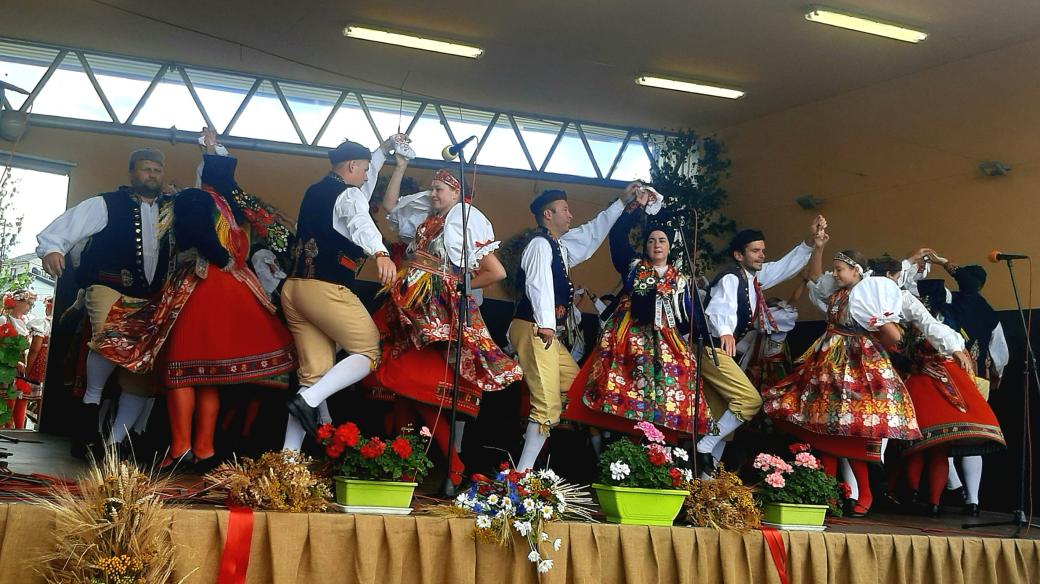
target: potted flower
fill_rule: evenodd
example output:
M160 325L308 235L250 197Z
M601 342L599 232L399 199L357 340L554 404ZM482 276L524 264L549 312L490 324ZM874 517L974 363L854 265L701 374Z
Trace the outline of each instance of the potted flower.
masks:
M644 434L645 443L639 444L626 436L609 445L599 457L599 482L591 485L596 491L600 507L609 522L627 524L650 525L671 525L678 514L689 492L684 486L692 480L692 471L688 468L689 456L685 450L664 446L664 434L650 423L643 421L634 426Z
M756 491L756 497L763 506L763 522L779 527L791 529L804 529L808 527L822 528L827 511L840 515L838 482L825 473L819 460L809 452L810 448L808 444L791 444L789 449L794 458L788 461L779 456L761 453L755 458L753 466L760 473L762 481Z
M337 427L327 424L320 427L317 436L325 448L325 454L333 467L336 503L344 507L347 512L408 514L414 489L433 465L425 453L432 433L424 426L418 436L414 435L410 427L403 429L401 434L388 442L378 437L363 437L355 423L348 422Z

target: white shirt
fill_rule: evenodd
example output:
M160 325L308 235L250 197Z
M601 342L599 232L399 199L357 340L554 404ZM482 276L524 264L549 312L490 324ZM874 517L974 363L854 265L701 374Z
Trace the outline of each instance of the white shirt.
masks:
M108 210L103 197L95 196L67 210L37 235L38 245L36 252L40 259L53 252L68 253L75 245L100 232L107 226ZM142 227L142 240L143 262L146 279L151 283L157 267L159 251L159 240L157 236L157 227L159 216L159 205L156 201L146 202L142 200L140 207Z
M920 268L917 264L904 259L901 263L902 270L897 283L899 287L910 292L915 296L919 298L920 294L918 290L917 282L927 277L931 268L931 261L925 261L924 266Z
M371 162L364 182L360 187L348 186L338 197L335 204L332 221L336 231L360 247L367 255L371 256L378 252L388 253L381 234L370 214L370 200L377 181L379 172L385 161L386 155L381 148L377 148L372 154Z
M539 328L555 329L556 325L554 288L552 273L552 249L548 241L541 237L536 237L526 246L521 259L521 267L526 275L525 292L532 304L535 322ZM617 200L610 206L588 222L568 232L559 238L562 258L567 270L589 259L604 241L613 225L623 212L625 205L621 200Z
M931 345L944 357L949 357L955 352L964 350L965 346L964 338L950 327L940 322L934 318L920 300L907 290L902 290L902 308L901 317L904 322L911 324L918 328Z
M739 278L733 274L728 274L719 280L710 292L711 300L705 310L709 331L715 337L732 335L737 326ZM753 280L757 279L763 291L791 278L795 275L807 264L814 248L802 242L778 261L765 263L758 274L745 270L748 281L748 296L753 313L758 303L758 299Z

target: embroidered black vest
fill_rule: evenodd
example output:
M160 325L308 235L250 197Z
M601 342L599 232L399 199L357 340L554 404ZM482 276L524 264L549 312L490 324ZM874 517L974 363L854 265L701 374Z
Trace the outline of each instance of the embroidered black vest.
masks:
M350 186L331 173L307 189L300 207L297 228L297 241L294 251L294 264L289 277L316 279L349 287L355 282L357 272L366 256L362 248L334 229L333 222L335 205L339 195Z
M170 250L169 232L163 236L159 243L156 269L150 284L144 271L143 233L140 203L130 187L123 186L117 191L97 195L103 197L107 209L108 219L105 228L90 238L81 256L77 279L80 286L85 287L97 284L107 286L126 296L144 298L157 293L163 285L169 270ZM170 198L161 195L156 202L161 207L170 204Z
M737 325L733 333L734 339L739 340L750 330L752 325L753 311L749 298L749 281L746 273L740 265L734 265L716 274L709 287L709 293L705 301L705 308L711 303L710 291L726 276L732 274L738 278L737 304Z
M572 310L574 288L567 271L562 255L559 242L550 236L546 230L542 228L532 236L528 244L536 238L540 237L545 239L549 244L552 250L552 261L551 265L553 280L555 314L557 326L566 325L568 316ZM515 307L514 318L531 322L535 322L533 306L526 293L526 274L521 266L517 272L516 282L520 295Z

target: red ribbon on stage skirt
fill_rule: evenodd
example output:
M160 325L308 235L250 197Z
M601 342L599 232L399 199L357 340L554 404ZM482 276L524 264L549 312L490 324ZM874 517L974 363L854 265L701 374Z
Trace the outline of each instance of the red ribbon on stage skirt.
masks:
M781 584L788 584L789 582L787 575L787 557L786 546L780 531L775 528L767 526L761 526L761 531L768 547L780 580Z
M216 584L245 584L248 566L254 521L253 510L246 507L238 506L231 506L229 510L226 539L222 555Z

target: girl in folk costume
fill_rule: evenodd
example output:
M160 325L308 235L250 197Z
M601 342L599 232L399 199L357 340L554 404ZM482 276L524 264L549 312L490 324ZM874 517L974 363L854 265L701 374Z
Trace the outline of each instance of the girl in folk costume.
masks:
M948 476L948 454L953 449L970 449L973 453L993 452L1006 446L998 420L978 387L974 372L975 360L967 350L964 337L945 323L936 319L933 314L940 314L942 301L929 302L929 296L925 296L928 307L910 293L903 290L903 320L909 328L901 346L909 368L906 384L914 403L923 437L904 450L906 478L912 492L912 499L916 499L922 477L927 473L929 487L926 499L931 515L936 516L940 513L939 501ZM897 282L903 267L890 258L880 258L874 268ZM920 287L924 294L933 286L922 280ZM977 500L974 508L968 507L968 513L977 513Z
M439 420L439 409L451 407L456 343L462 342L458 410L467 417L476 418L482 391L497 391L522 378L521 368L494 343L473 298L469 299L466 314L459 314L459 287L464 269L472 272L471 288L479 289L505 278L505 270L493 252L499 247L488 219L469 202L460 179L447 170L438 171L431 182L430 190L399 198L399 190L408 159L396 154L397 165L386 190L384 206L391 209L388 219L404 240L409 241L405 265L396 282L384 288L385 300L374 316L383 344L383 364L368 379L367 384L385 388L413 402L428 426L434 429L434 440L449 460L449 478L455 484L461 482L463 467L454 447L448 448L448 422ZM458 337L460 317L466 322L461 341ZM467 231L463 230L463 212L467 214ZM463 265L463 245L466 249L468 265Z
M679 433L705 433L707 426L707 406L702 398L699 418L695 429L693 425L696 362L682 336L689 333L692 305L687 293L687 281L668 260L676 232L664 223L647 225L643 235L643 255L638 255L629 241L630 231L641 213L635 207L625 211L609 232L609 240L612 262L623 279L623 287L617 307L606 323L593 352L570 386L565 418L601 428L630 433L636 432L634 422L647 421L668 430L673 442Z
M159 297L136 307L117 304L95 343L102 355L135 373L157 368L166 387L171 431L171 445L163 466L193 458L206 467L216 460L213 439L219 408L218 386L247 383L285 388L283 375L295 369L297 360L290 332L275 315L276 309L247 263L250 236L247 230L247 219L235 197L243 195L234 178L236 159L206 154L201 189L187 189L176 195L172 224L180 264Z
M26 339L27 345L31 345L33 334L28 323L28 314L36 302L37 296L32 290L22 289L11 292L4 297L2 322L5 327L13 327L13 332ZM16 367L15 386L16 398L7 400L7 406L12 415L5 425L7 429L25 429L28 398L32 392L32 387L26 377L27 372L25 355L23 354ZM7 333L5 336L14 336Z
M867 462L880 461L881 440L887 438L914 440L921 437L911 399L882 345L896 344L902 338L898 323L902 309L902 299L898 285L885 278L871 278L863 268L865 262L860 254L850 250L834 255L833 272L825 274L809 286L810 298L827 316L827 330L798 360L792 374L763 392L764 411L784 430L811 444L821 452L824 469L833 477L837 472L837 458L848 458L859 487L859 497L851 515L864 517L873 501L869 485Z
M41 318L36 318L29 321L28 325L33 335L26 362L26 371L25 376L28 381L35 386L38 394L41 390L45 378L52 325L53 305L53 297L46 297L45 302L45 316Z

